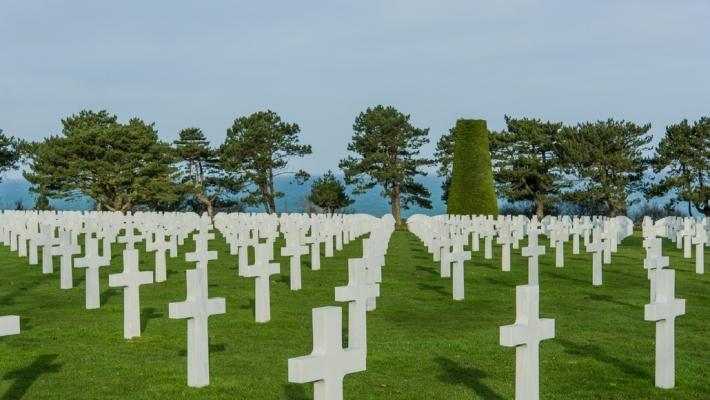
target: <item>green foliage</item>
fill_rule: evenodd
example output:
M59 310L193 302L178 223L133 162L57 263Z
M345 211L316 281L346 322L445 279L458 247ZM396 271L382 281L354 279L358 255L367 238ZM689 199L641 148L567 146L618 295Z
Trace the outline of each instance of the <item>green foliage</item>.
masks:
M39 194L38 194L35 200L35 204L33 208L33 210L42 211L54 210L54 207L50 205L49 199L45 194L41 193Z
M581 200L605 205L608 216L625 215L629 204L629 194L644 188L644 172L649 164L644 155L652 138L649 132L651 124L640 126L630 122L608 119L607 121L587 122L563 129L560 140L562 162L567 172L578 180L570 190L565 192L568 200L575 201Z
M2 129L0 129L0 182L2 179L2 174L10 170L18 168L18 163L21 157L21 152L19 148L21 145L20 141L12 137L9 137L4 134Z
M199 213L206 211L210 217L214 216L216 209L234 206L238 203L236 196L242 185L242 179L236 173L229 173L223 169L218 156L218 150L210 147L209 142L199 128L187 128L179 131L179 139L174 141L175 151L180 163L180 181L184 184L185 194L189 197L182 201L193 210Z
M309 178L308 173L302 170L296 171L286 170L289 160L294 157L302 157L312 153L311 145L300 145L299 140L300 127L296 124L283 122L275 112L268 110L254 113L247 117L237 118L231 128L228 128L226 141L220 148L219 152L222 168L229 173L240 177L249 187L247 195L243 200L248 205L263 205L267 213L276 213L275 199L285 195L275 190L274 183L274 178L281 175L293 174L297 183L301 184Z
M24 174L25 178L33 184L33 191L55 198L69 198L82 194L95 200L97 210L126 211L138 206L145 206L149 208L159 208L168 203L177 202L181 193L174 180L175 169L170 165L175 161L169 146L159 140L153 124L148 124L136 118L132 119L126 124L117 123L117 117L105 112L83 111L62 121L63 130L61 135L51 136L43 141L30 146L30 171Z
M535 212L538 217L543 217L545 212L552 209L562 188L568 186L560 166L558 139L562 128L562 123L552 122L543 122L538 119L516 119L505 115L507 131L491 133L491 147L495 170L495 180L502 195L511 203L526 201L532 202L535 207Z
M678 124L668 126L664 137L660 142L656 150L656 155L652 162L655 173L665 171L667 175L650 187L648 193L652 197L663 196L674 190L676 195L672 200L673 205L680 201L688 202L688 215L692 215L692 207L694 207L706 216L710 216L710 152L710 117L703 117L691 126L686 119Z
M438 176L443 178L442 185L442 195L441 199L448 204L449 191L451 182L451 173L454 156L454 128L451 128L447 134L443 134L438 141L435 152L435 159L439 166L437 173Z
M409 205L416 204L425 208L431 208L430 193L425 187L414 179L418 175L425 175L421 168L434 162L419 156L420 147L427 142L428 129L415 128L409 121L410 116L403 114L393 107L379 105L362 112L358 115L353 126L354 134L348 146L348 150L357 154L341 160L339 165L345 174L345 182L356 186L354 193L360 194L378 185L383 187L381 195L389 199L392 209L392 214L398 224L401 220L401 208L408 209Z
M475 120L459 119L453 129L454 143L454 153L448 201L448 214L471 215L498 215L498 209L493 177L490 154L488 133L485 120Z
M339 182L330 170L313 182L308 200L325 211L330 215L340 209L350 206L354 201L346 193L344 185Z

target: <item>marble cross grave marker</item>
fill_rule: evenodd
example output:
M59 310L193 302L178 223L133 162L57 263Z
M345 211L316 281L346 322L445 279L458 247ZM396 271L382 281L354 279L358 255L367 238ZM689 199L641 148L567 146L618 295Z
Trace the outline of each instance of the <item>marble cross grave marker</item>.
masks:
M288 359L288 381L294 383L303 383L314 382L314 400L343 400L343 380L345 375L366 370L366 350L362 348L354 348L342 349L342 311L340 307L322 307L312 309L313 329L313 352L307 356Z
M645 306L645 321L656 321L656 354L655 383L657 387L669 389L674 387L675 383L675 317L685 314L685 299L675 299L675 271L668 269L657 270L657 292L655 301Z
M188 387L202 387L209 384L209 353L208 320L210 315L222 314L226 312L225 298L208 298L208 288L207 269L186 270L187 278L187 299L182 302L169 303L169 319L188 319L187 348L188 378Z
M539 280L539 256L545 254L545 247L541 245L538 245L538 230L535 229L528 232L528 246L523 248L522 249L522 255L528 258L528 284L533 285L537 285Z
M259 323L264 323L270 321L270 276L276 274L280 273L280 263L271 263L268 258L269 252L268 247L272 245L268 243L258 244L255 253L255 264L246 266L243 270L243 276L255 278L255 320Z
M539 345L541 341L554 338L555 334L555 319L539 319L539 285L521 285L516 287L516 320L514 325L500 326L500 345L507 347L516 347L516 373L515 400L539 400Z
M357 259L353 259L348 261L348 271L349 281L347 286L335 287L335 301L348 302L349 310L348 315L349 319L348 328L348 347L366 349L367 338L366 319L368 298L379 296L379 284L373 284L368 282L365 265Z
M308 246L300 244L300 240L296 231L294 234L290 234L286 240L287 244L281 248L281 255L284 256L290 257L290 288L295 291L300 290L302 286L301 277L301 256L307 254L308 254Z
M99 268L107 265L111 262L105 258L107 257L99 256L98 245L98 239L93 237L90 233L85 233L85 256L75 260L75 268L86 268L85 277L86 290L85 299L85 305L86 309L96 309L100 307L100 295Z
M123 287L124 295L124 338L129 339L140 336L141 332L140 309L140 286L144 284L149 284L153 283L153 271L139 271L138 256L138 250L134 249L127 249L123 251L123 272L109 275L109 287Z

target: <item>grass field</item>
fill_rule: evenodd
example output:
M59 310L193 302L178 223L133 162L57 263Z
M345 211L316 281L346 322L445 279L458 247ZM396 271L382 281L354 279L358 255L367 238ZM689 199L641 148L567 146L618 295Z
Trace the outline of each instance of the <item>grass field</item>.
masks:
M272 277L272 322L257 325L253 319L253 280L236 276L236 256L229 256L226 245L219 237L210 247L219 251L219 260L210 264L210 296L227 298L227 314L210 317L211 385L200 390L186 387L186 320L168 320L168 302L185 300L185 269L193 266L181 260L193 244L189 240L177 259L168 259L168 282L141 287L142 337L128 341L122 338L122 292L107 287L107 274L121 271L120 247L115 245L113 264L101 271L102 308L85 311L83 270L74 269L74 290L59 290L58 258L53 275L42 275L40 266L31 266L4 247L0 248L0 315L20 314L23 328L20 335L0 338L0 396L4 399L307 399L312 397L312 385L295 385L287 383L287 359L311 353L311 308L336 304L333 287L347 284L347 258L361 255L361 241L353 241L333 258L322 259L322 271L303 270L303 290L292 293L288 287L288 263L282 258L282 274ZM515 286L527 282L526 261L514 250L511 272L501 272L498 246L493 260L484 261L480 251L466 267L466 301L454 302L451 298L451 280L439 278L438 266L411 232L395 232L391 238L377 310L368 314L368 371L348 376L345 381L346 399L513 399L515 350L499 346L498 327L515 321ZM611 266L605 266L603 287L591 286L591 254L572 256L568 245L565 269L554 268L554 251L541 258L541 316L556 319L556 337L541 344L541 399L710 399L710 275L695 275L693 260L687 260L667 241L663 247L677 273L677 297L687 299L687 313L676 322L676 390L662 390L654 388L654 324L643 320L643 305L648 302L648 282L642 264L641 238L636 235L622 242ZM141 269L153 269L153 254L141 253Z

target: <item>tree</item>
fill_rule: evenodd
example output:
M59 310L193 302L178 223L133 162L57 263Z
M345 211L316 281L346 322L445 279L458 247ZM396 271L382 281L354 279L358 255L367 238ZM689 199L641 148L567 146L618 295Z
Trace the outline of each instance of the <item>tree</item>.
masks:
M665 171L666 175L649 187L648 194L654 197L663 196L675 190L676 196L670 201L674 207L680 201L687 202L688 210L688 215L692 215L692 208L694 207L706 216L710 216L710 152L710 117L703 117L691 126L687 120L667 127L665 135L657 147L652 163L655 174Z
M4 134L2 129L0 129L0 182L2 179L2 174L10 170L17 168L22 153L20 149L22 143L13 137L9 137Z
M448 134L443 134L438 141L435 152L435 159L439 166L437 173L438 176L443 178L442 185L442 201L448 204L449 190L451 182L451 175L454 156L454 128L451 128Z
M33 209L39 211L49 211L54 210L54 207L50 205L49 198L45 195L41 193L37 195Z
M287 170L289 160L294 157L302 157L312 153L311 145L301 145L298 136L300 129L297 124L283 122L275 112L268 110L254 113L247 117L237 118L227 132L227 137L224 144L220 148L220 156L223 167L227 172L241 176L249 188L247 197L243 199L246 204L253 205L262 205L268 213L276 213L275 199L283 197L283 193L275 190L274 178L283 175L292 174L299 185L305 182L310 176L303 170L293 171Z
M500 193L510 202L528 201L534 204L536 215L541 219L547 210L551 209L557 200L561 189L567 186L560 163L558 139L562 128L562 123L552 122L543 122L539 119L516 119L505 115L507 127L506 131L491 133L492 155L496 172L495 177Z
M560 140L562 162L567 172L578 180L565 194L572 201L581 199L604 204L609 216L625 215L629 204L629 195L644 188L644 172L649 164L643 153L649 150L648 145L652 139L651 135L646 133L650 130L651 124L640 126L630 122L609 120L592 123L583 123L573 127L567 127L563 129Z
M196 200L192 206L195 212L201 209L206 210L210 218L214 217L216 207L226 207L237 202L236 196L241 187L241 178L233 173L227 173L222 167L218 155L217 149L211 148L207 139L199 128L187 128L179 131L179 139L174 142L175 150L180 163L180 181L184 184L185 193Z
M80 195L87 196L96 201L96 210L127 211L137 206L156 208L167 203L176 202L180 196L179 186L175 181L174 157L169 145L158 140L157 132L152 125L135 118L124 124L119 123L116 116L103 112L83 111L62 121L63 127L62 134L49 137L43 141L31 145L29 171L23 174L33 186L33 191L54 198L70 198Z
M392 214L397 224L401 222L401 208L407 209L411 203L426 208L431 208L430 193L425 187L413 179L418 175L426 175L420 168L433 164L432 160L419 157L420 146L428 142L428 129L415 128L409 121L410 116L401 113L393 107L378 105L363 112L358 115L353 126L354 134L347 148L358 156L350 156L340 161L340 168L345 172L345 183L357 185L354 193L360 194L378 185L382 186L381 195L389 198Z
M460 215L498 215L498 207L494 184L490 153L489 138L485 120L458 119L454 131L454 155L448 201L448 213Z
M322 176L314 181L311 187L311 191L308 200L325 211L330 215L340 209L350 206L354 201L347 194L345 190L345 186L338 181L333 173L330 170Z

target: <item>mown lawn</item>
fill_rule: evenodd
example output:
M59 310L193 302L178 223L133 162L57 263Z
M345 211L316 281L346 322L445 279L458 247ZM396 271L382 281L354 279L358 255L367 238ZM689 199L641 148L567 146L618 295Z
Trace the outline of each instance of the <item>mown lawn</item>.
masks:
M141 287L142 337L128 341L122 338L122 292L107 287L107 274L121 271L120 246L115 245L113 264L101 270L102 306L99 310L84 310L83 270L74 269L74 290L59 290L58 258L53 275L41 275L41 266L31 266L4 247L0 248L0 315L15 314L21 315L22 334L0 338L0 395L2 399L311 399L312 386L287 383L287 358L311 353L311 308L336 304L333 287L347 284L347 258L361 255L361 241L353 241L332 259L322 259L322 271L303 270L303 290L294 293L288 289L288 260L281 260L283 274L272 277L272 321L264 325L253 323L253 280L236 276L236 256L231 256L220 237L210 247L219 250L219 260L210 264L210 295L226 297L228 314L210 317L211 385L197 390L186 386L186 320L168 320L168 302L185 300L185 269L193 266L184 261L184 252L194 247L190 240L177 258L168 260L168 282ZM527 282L526 261L514 250L511 272L501 272L498 246L493 260L485 261L478 252L466 266L466 301L451 301L451 280L439 278L438 268L414 234L396 231L391 238L377 310L368 314L368 371L345 378L345 397L351 399L513 399L515 350L499 346L498 327L515 321L515 286ZM648 282L642 264L641 238L637 235L625 240L604 273L604 287L591 286L591 254L572 256L568 244L565 268L555 269L553 250L541 259L541 316L556 319L556 338L541 344L541 398L551 399L710 399L710 275L695 275L693 260L687 260L667 241L663 247L677 273L677 296L687 299L687 314L676 321L676 390L662 390L654 388L654 324L643 320L643 306L648 300ZM153 269L153 255L142 253L141 269Z

